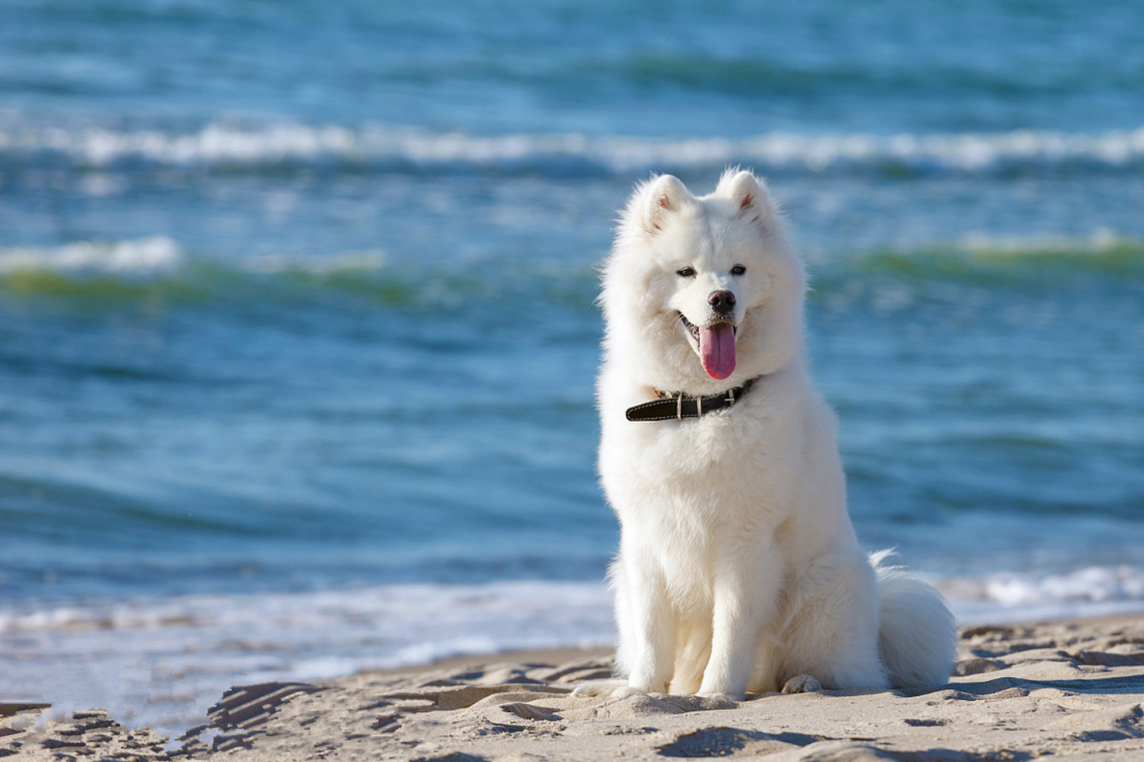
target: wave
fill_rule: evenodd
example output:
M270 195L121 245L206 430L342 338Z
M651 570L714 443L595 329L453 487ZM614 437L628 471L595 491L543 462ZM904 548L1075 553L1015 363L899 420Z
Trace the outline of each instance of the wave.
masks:
M416 309L454 309L469 303L512 297L592 310L597 290L597 274L590 263L494 261L452 265L394 261L381 250L310 256L251 256L236 261L190 253L172 239L163 236L136 240L74 242L55 247L0 248L0 293L26 299L53 299L82 303L115 305L228 301L294 304L310 302L339 303L348 296L369 304Z
M977 578L952 578L936 580L937 585L948 598L962 623L977 623L989 621L1010 621L1104 615L1128 612L1144 611L1144 569L1123 565L1112 567L1090 566L1059 574L1046 575L1029 573L1002 572Z
M183 262L182 248L170 238L161 235L149 238L107 242L91 241L78 241L55 247L14 247L0 249L0 276L14 272L45 271L64 273L96 272L140 276L171 272Z
M0 636L53 632L153 631L165 628L221 628L254 637L261 628L283 632L320 631L338 637L347 635L345 628L364 628L380 637L410 637L407 627L433 632L432 638L463 632L473 635L493 626L483 637L482 649L499 650L511 648L608 644L612 641L611 600L603 582L524 580L471 585L417 583L306 592L222 595L197 595L100 601L82 601L45 607L32 599L0 608ZM955 610L989 611L989 620L1012 621L1029 618L1030 612L1054 608L1062 616L1084 616L1108 604L1144 610L1144 568L1121 565L1083 567L1058 574L1000 571L977 577L927 576L949 600ZM410 636L411 648L392 649L375 660L378 666L408 665L465 652ZM962 624L980 624L984 619L961 615Z
M234 261L194 253L166 236L116 241L79 241L52 247L0 247L0 295L23 299L52 299L78 304L119 306L224 302L300 304L309 303L340 304L347 298L388 308L454 310L468 305L511 300L552 305L586 312L594 310L599 278L592 262L500 258L466 263L419 263L378 250L307 256L250 256ZM864 279L891 279L902 283L963 282L981 286L1079 288L1078 273L1100 278L1104 288L1133 289L1144 274L1144 242L1101 231L1085 239L1054 238L1014 240L974 237L948 244L854 252L811 252L815 300L843 292L853 295L853 286Z
M1018 239L971 235L947 244L929 244L911 248L885 248L857 253L846 258L850 269L857 272L889 275L902 279L966 280L981 283L1048 282L1069 283L1073 275L1084 272L1115 276L1144 275L1144 242L1099 229L1086 238L1047 237ZM827 276L839 274L829 258L818 257Z
M869 134L813 135L793 133L773 133L737 138L709 137L661 138L572 134L516 134L485 136L373 124L354 127L286 122L257 125L216 122L189 131L98 126L48 127L0 125L0 171L34 168L85 171L126 170L148 167L198 169L228 173L258 173L296 169L378 173L479 173L498 175L610 176L655 171L691 171L717 169L732 164L750 165L769 173L868 173L896 176L954 173L973 175L1134 171L1144 166L1144 128L1094 134L1028 130L1006 132L884 136Z

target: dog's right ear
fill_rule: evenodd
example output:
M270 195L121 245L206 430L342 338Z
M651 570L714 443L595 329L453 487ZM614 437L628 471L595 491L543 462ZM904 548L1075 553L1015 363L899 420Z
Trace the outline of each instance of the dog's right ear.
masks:
M668 216L679 211L690 201L690 194L680 180L671 175L659 175L638 186L629 200L625 216L628 221L637 224L646 235L653 236L659 232Z

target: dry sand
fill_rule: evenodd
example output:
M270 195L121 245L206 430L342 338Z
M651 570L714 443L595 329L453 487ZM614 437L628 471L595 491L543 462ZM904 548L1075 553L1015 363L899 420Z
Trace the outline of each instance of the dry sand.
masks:
M798 695L764 694L739 702L655 694L614 699L572 697L568 691L581 680L607 676L610 656L604 651L549 651L452 660L417 669L373 672L321 684L278 683L234 689L212 710L212 724L172 743L148 731L127 731L101 712L77 713L68 722L34 722L38 708L0 704L0 758L38 760L81 759L197 759L211 757L257 760L437 760L445 762L556 760L658 760L671 757L862 762L869 760L933 761L1024 760L1050 754L1054 760L1089 759L1144 760L1144 616L1138 617L963 629L958 670L947 687L915 695L896 691L828 691Z

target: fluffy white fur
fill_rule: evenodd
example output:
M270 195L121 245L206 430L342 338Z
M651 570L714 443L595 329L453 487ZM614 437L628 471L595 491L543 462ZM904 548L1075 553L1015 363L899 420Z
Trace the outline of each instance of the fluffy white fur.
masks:
M860 550L847 511L843 470L837 448L835 416L810 383L803 351L805 274L784 233L781 219L765 188L749 171L726 172L711 195L695 198L675 176L658 176L636 188L620 221L615 245L605 267L602 300L607 327L597 393L602 425L599 465L603 487L623 527L619 554L610 571L619 633L617 671L625 680L585 683L579 693L665 692L742 698L745 692L894 687L925 688L947 683L955 654L955 621L934 588ZM627 407L655 399L656 390L704 396L724 391L757 376L761 380L737 405L695 420L632 423L624 418ZM712 291L733 292L736 362L732 375L719 381L704 371L697 342L680 317L701 328L718 321L707 300Z

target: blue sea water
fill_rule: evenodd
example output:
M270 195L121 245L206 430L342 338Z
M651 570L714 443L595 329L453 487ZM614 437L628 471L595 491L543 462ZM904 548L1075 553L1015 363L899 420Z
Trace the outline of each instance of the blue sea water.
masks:
M805 3L780 5L605 2L213 2L209 0L13 0L0 5L0 698L40 698L66 708L107 703L159 727L184 728L234 681L324 677L458 652L610 641L611 625L602 577L618 533L595 481L593 386L601 328L596 267L609 248L612 222L634 181L671 171L702 193L727 165L751 166L768 178L812 272L808 336L816 379L839 414L854 524L868 548L896 546L904 561L938 583L965 621L1144 609L1144 5L1132 2Z

